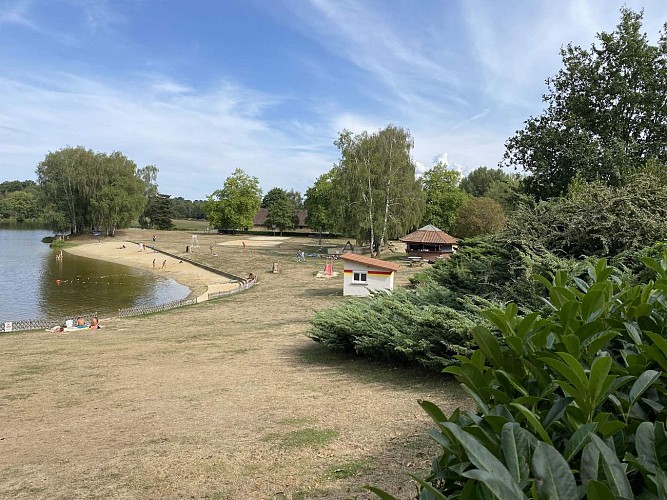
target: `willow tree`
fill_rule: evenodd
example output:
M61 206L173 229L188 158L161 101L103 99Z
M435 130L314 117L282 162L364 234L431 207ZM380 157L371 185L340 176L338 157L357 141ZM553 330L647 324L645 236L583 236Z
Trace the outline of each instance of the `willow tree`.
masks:
M75 233L96 227L112 232L119 227L123 227L139 216L145 202L144 185L135 163L120 152L114 152L110 154L96 152L80 147L67 147L47 154L37 168L37 174L39 187L47 202L45 209L53 214L59 214L68 221L71 233ZM110 217L110 213L117 209L110 209L111 205L117 205L123 212L122 217Z
M345 129L334 143L339 149L341 158L333 170L333 212L341 214L340 226L344 234L354 235L359 245L367 245L377 257L380 253L380 247L390 239L402 235L420 222L424 211L424 197L419 183L415 178L415 165L410 155L413 144L409 131L390 124L384 129L372 134L365 132L355 135Z

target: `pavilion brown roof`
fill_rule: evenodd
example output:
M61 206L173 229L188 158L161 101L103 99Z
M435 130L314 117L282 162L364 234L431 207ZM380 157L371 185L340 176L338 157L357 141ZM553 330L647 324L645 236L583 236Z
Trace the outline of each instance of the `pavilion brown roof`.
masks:
M399 264L360 255L351 253L346 253L339 256L339 258L347 261L354 262L366 265L370 267L374 267L382 269L386 269L392 271L396 271L400 268Z
M433 225L427 225L399 239L401 242L435 244L456 244L458 240Z

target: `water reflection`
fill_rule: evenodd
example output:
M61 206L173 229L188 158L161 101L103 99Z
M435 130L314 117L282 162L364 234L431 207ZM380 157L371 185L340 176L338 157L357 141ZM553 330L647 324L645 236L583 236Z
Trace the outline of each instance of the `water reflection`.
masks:
M166 294L161 292L166 280L151 273L120 265L72 255L65 253L62 260L56 260L54 251L48 258L43 260L42 278L40 282L40 309L49 317L96 311L102 315L116 312L120 308L157 303ZM167 293L169 301L187 295L187 288L181 293Z
M50 233L43 231L6 230L0 227L0 280L0 321L43 318L57 319L82 312L97 312L102 316L113 315L120 308L157 304L184 298L189 294L189 289L172 280L151 272L64 253L62 262L56 259L57 252L41 242L42 238Z

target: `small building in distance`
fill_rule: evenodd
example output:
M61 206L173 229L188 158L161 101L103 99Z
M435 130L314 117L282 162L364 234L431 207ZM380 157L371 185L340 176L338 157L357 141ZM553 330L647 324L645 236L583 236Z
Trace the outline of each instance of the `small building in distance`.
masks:
M389 291L393 290L395 272L399 269L399 265L394 263L352 253L341 254L339 258L344 261L344 280L343 295L348 296L365 296L370 294L370 291L376 291L380 290Z
M254 217L253 222L253 226L256 228L261 228L271 230L272 228L268 227L266 223L268 215L268 208L260 208ZM306 219L308 214L307 210L301 209L297 209L295 212L295 216L298 221L296 227L298 229L307 229Z
M400 241L406 243L406 253L412 257L421 257L427 260L434 259L440 257L450 257L456 250L457 239L446 233L435 226L429 224L401 238Z

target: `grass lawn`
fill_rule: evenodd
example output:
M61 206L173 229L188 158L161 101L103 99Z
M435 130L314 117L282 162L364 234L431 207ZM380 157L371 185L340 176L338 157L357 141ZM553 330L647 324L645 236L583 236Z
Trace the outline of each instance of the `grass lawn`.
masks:
M174 230L191 231L206 231L210 226L209 222L206 220L178 219L171 219L174 226ZM215 232L212 228L211 230Z
M430 399L449 412L467 400L458 385L439 376L373 363L328 351L305 336L313 312L348 299L342 297L342 272L335 279L315 279L316 271L324 269L326 259L308 258L305 263L296 263L295 252L309 243L308 238L284 240L278 247L221 246L238 236L199 235L200 246L188 256L241 276L253 271L259 278L258 286L235 296L155 315L107 321L102 330L59 336L40 331L0 335L0 498L217 498L338 499L346 497L374 498L361 487L366 483L381 487L402 498L413 498L415 490L406 473L426 473L437 451L425 434L431 423L417 404L417 399ZM190 234L174 232L158 232L158 247L182 255ZM398 282L406 284L411 268L400 268ZM281 273L270 273L273 262L279 262ZM334 261L334 270L342 271L342 262ZM140 233L148 243L153 232Z

